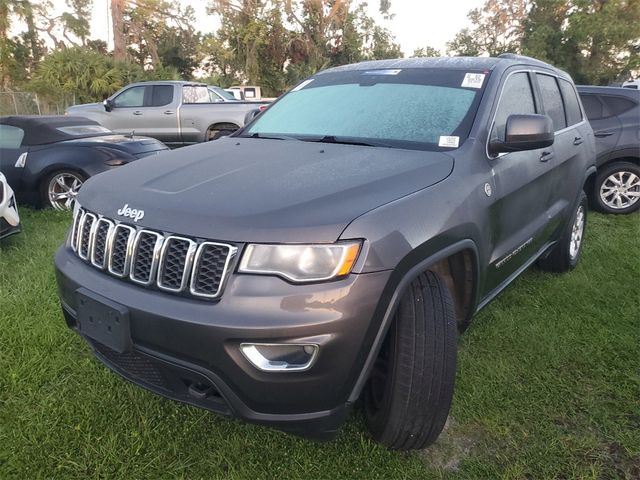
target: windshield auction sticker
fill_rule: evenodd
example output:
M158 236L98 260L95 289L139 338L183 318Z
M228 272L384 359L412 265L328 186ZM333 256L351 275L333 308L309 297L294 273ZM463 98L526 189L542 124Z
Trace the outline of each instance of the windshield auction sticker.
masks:
M478 89L482 87L485 78L485 74L477 73L466 73L462 83L461 87L466 88L474 88Z
M457 148L459 145L459 137L457 136L440 136L438 146L440 147Z

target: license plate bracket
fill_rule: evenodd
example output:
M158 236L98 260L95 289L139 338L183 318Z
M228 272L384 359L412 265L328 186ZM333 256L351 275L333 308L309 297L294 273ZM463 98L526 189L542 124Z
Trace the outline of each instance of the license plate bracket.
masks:
M124 353L131 350L132 344L130 330L130 320L129 311L126 307L121 305L84 288L80 288L76 290L77 308L77 326L80 333L106 346L119 353Z

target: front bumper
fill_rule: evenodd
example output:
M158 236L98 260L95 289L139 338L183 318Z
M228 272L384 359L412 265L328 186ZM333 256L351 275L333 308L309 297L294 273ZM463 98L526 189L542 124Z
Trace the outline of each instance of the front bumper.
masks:
M368 352L374 312L390 272L352 275L340 281L308 285L292 285L276 277L231 274L220 301L215 303L170 295L114 278L88 265L64 246L57 251L55 262L60 297L68 327L76 329L77 289L83 288L128 308L133 349L119 354L91 339L86 339L93 347L97 357L116 372L137 384L169 398L316 439L332 438L348 413L349 399ZM315 343L321 347L317 360L309 370L302 372L262 372L252 366L240 352L239 345L244 342L269 343Z
M0 197L0 239L13 234L21 232L20 220L15 198L13 191L9 187L6 183L3 186Z

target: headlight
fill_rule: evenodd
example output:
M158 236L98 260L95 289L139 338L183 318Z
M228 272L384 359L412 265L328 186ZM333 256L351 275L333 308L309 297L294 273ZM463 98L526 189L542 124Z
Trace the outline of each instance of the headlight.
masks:
M351 241L332 244L317 244L303 245L299 244L285 245L249 244L246 248L239 266L239 272L280 276L294 282L313 282L322 281L344 276L350 273L357 259L361 245L361 241Z

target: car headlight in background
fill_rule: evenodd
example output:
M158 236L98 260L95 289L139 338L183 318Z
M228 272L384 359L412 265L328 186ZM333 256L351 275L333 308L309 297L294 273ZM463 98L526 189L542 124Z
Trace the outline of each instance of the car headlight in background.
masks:
M246 248L240 263L239 272L280 276L293 282L314 282L328 280L344 276L350 273L357 259L361 246L361 241L348 241L332 244L285 244L281 245L267 244L249 244Z

